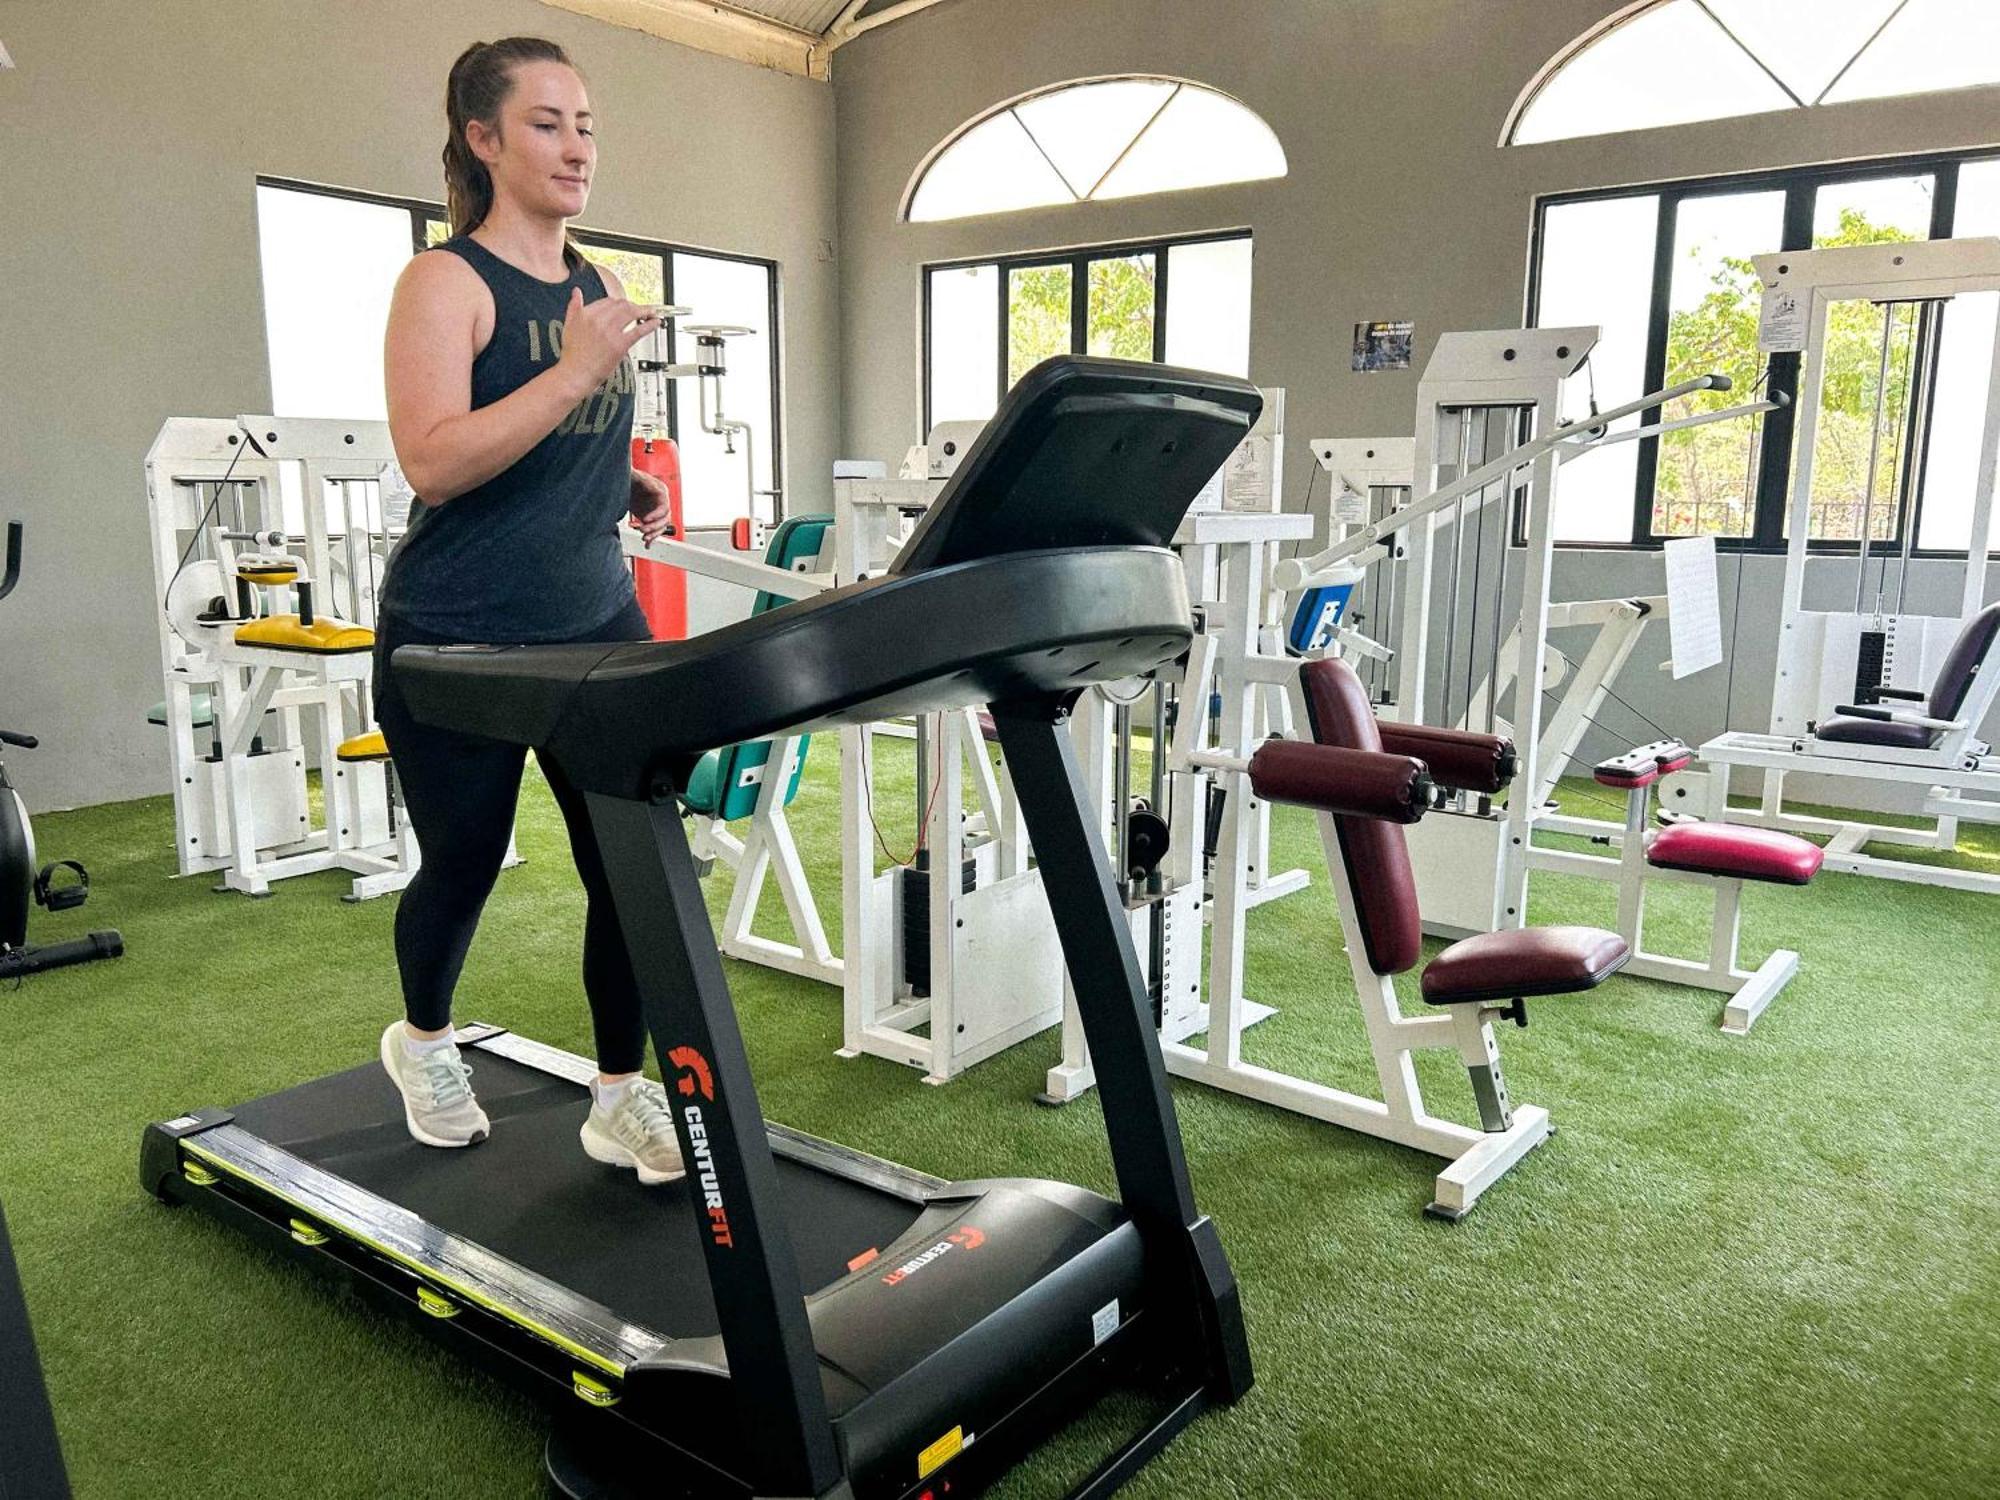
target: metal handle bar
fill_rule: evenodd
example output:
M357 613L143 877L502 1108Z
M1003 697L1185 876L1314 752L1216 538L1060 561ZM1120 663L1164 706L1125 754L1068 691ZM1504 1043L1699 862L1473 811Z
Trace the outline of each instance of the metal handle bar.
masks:
M1713 374L1701 376L1580 420L1557 427L1545 435L1513 449L1428 496L1355 531L1312 558L1283 560L1274 571L1274 582L1280 590L1287 592L1321 581L1313 576L1359 553L1397 531L1493 484L1580 436L1601 431L1612 422L1704 390L1731 390L1730 377Z

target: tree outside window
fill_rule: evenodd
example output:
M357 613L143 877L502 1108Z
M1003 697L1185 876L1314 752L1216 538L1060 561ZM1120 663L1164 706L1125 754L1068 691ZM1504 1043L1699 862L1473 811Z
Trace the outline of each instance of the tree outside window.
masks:
M1882 311L1870 304L1842 302L1830 309L1821 382L1821 405L1814 457L1812 536L1820 540L1858 540L1867 503L1869 461L1884 330ZM1652 526L1656 535L1750 536L1755 516L1755 446L1744 423L1722 422L1666 434L1660 439ZM1698 303L1670 315L1667 338L1667 379L1670 384L1705 372L1729 375L1735 388L1727 392L1701 392L1670 404L1662 414L1671 419L1741 403L1758 382L1762 361L1756 346L1762 287L1749 257L1721 256ZM1883 411L1870 536L1877 542L1895 537L1904 452L1902 442L1915 368L1916 321L1907 307L1892 323L1889 385ZM1817 239L1821 247L1897 243L1916 238L1903 227L1874 223L1863 209L1842 209L1837 232ZM1696 244L1683 253L1697 257L1703 248Z

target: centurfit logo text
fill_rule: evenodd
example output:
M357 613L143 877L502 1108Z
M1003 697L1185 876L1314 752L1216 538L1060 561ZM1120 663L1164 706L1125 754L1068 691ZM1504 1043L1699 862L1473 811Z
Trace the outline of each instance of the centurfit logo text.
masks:
M897 1286L918 1271L938 1260L955 1249L975 1250L986 1242L985 1232L970 1226L964 1226L944 1239L881 1277L884 1285Z

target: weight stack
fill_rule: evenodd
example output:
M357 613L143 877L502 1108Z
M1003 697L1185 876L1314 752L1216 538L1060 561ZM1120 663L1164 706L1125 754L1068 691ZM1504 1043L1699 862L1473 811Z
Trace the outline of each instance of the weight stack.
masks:
M915 997L929 997L931 980L929 891L930 873L928 867L913 864L900 867L903 977ZM976 887L976 864L973 857L967 855L962 862L961 893L970 893Z

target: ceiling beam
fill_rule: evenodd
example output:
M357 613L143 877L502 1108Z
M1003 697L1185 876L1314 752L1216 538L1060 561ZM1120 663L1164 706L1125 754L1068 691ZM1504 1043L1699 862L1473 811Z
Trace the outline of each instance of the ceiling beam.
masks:
M543 0L544 4L750 64L826 82L831 46L819 36L706 0Z
M829 52L877 27L915 14L941 2L941 0L900 0L864 17L858 15L869 0L853 0L835 21L826 35Z

